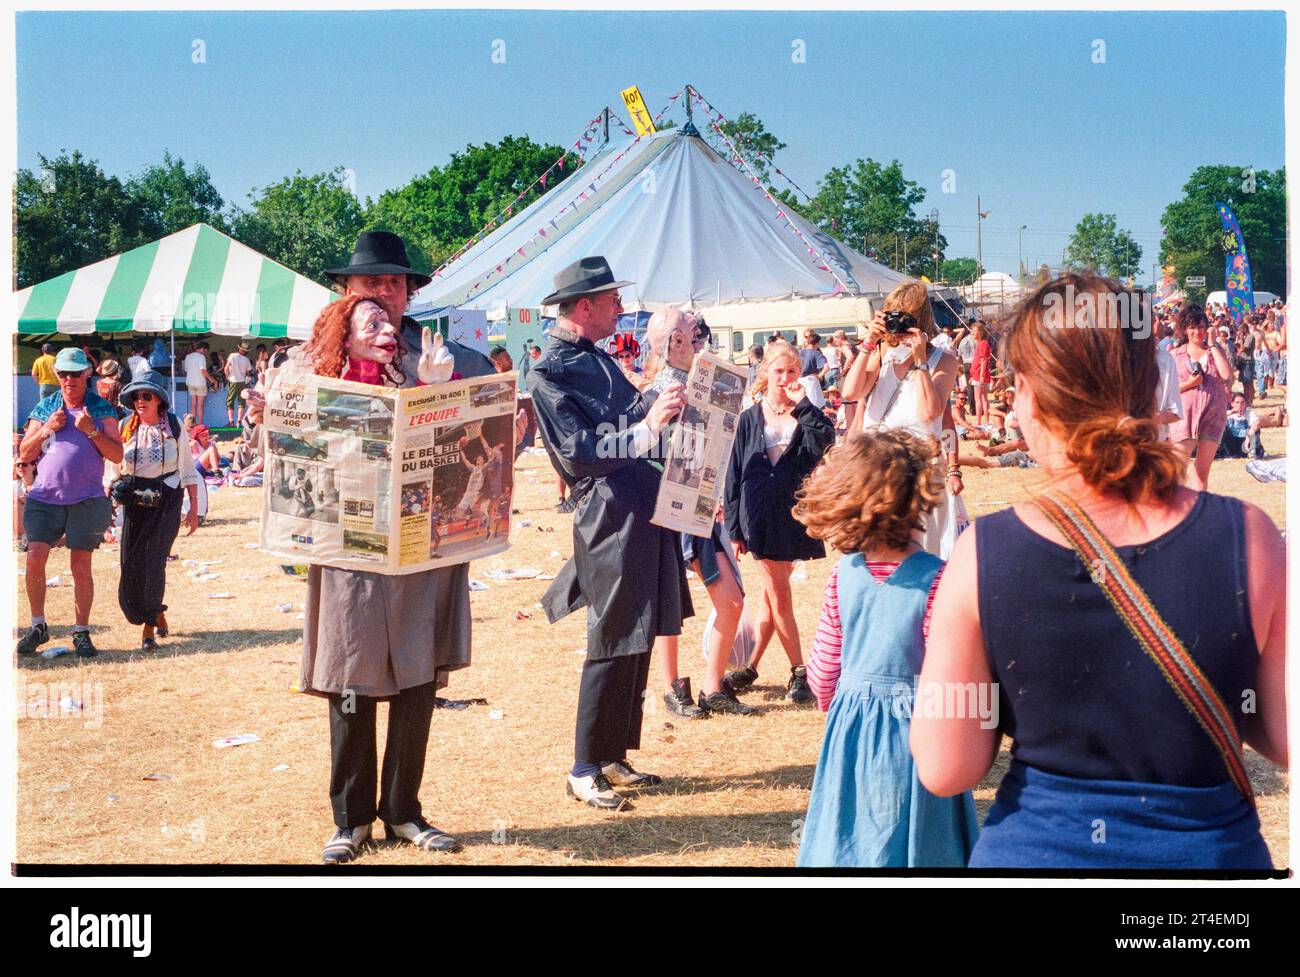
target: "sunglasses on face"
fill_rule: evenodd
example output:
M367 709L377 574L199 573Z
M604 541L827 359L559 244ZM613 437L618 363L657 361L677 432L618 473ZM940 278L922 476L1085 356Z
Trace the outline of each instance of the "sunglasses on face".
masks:
M70 372L66 371L56 371L57 375L60 379L73 379L82 377L84 371L74 371Z
M147 392L139 392L134 395L133 402L142 400L151 402L157 399L155 394Z

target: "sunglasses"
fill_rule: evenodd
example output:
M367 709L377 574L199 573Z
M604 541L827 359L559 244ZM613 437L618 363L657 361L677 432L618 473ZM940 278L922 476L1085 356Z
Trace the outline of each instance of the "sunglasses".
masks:
M148 392L141 391L134 394L133 398L133 402L138 400L153 401L158 399L155 394Z
M66 371L56 371L57 375L60 379L70 379L79 378L83 376L84 371L74 371L70 372Z

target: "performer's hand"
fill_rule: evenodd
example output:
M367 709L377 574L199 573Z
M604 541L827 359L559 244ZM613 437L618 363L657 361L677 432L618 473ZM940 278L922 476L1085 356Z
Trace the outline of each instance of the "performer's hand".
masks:
M198 518L197 508L192 504L185 517L185 524L187 528L186 536L191 535L198 529Z
M655 401L646 419L647 425L651 432L657 434L664 428L680 413L686 402L686 397L683 383L673 383L666 388Z
M444 347L441 333L427 326L422 329L422 352L418 362L417 372L420 380L425 383L440 383L449 380L453 371L454 360L449 350Z

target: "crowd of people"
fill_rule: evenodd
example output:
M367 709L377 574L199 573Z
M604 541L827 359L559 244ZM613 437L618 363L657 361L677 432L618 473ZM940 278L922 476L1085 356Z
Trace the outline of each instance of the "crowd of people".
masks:
M762 714L745 701L774 636L787 655L786 700L828 712L797 860L801 867L1269 868L1240 744L1285 765L1283 540L1259 508L1206 490L1215 455L1256 456L1261 427L1287 424L1285 407L1258 409L1286 385L1286 307L1268 307L1235 324L1196 306L1157 315L1149 332L1104 317L1137 294L1110 279L1072 274L1041 285L1005 321L939 330L923 284L900 284L856 334L805 332L798 347L776 334L750 351L747 390L709 536L672 531L651 521L669 443L682 424L687 376L712 336L703 318L674 309L654 313L642 341L616 334L624 285L603 258L587 257L562 270L542 303L558 311L546 345L524 353L531 410L516 417L516 446L535 434L557 472L562 510L573 514L573 555L541 599L550 622L585 609L589 636L576 696L574 758L563 785L568 796L603 811L630 811L633 794L663 781L634 767L653 656L658 655L668 709L686 719ZM44 614L46 562L52 545L69 547L74 585L76 654L91 658L92 556L121 510L119 605L149 651L167 634L166 559L182 524L196 531L206 481L261 485L265 392L294 370L400 388L512 370L504 348L484 356L421 328L404 310L429 277L414 271L396 234L364 232L348 265L328 272L345 296L322 312L306 345L253 352L247 343L220 362L202 340L182 353L192 412L179 419L146 345L123 365L113 350L43 349L32 375L53 382L27 420L15 469L32 619L16 650L30 656L51 637ZM426 821L419 799L437 690L472 659L467 563L402 576L310 566L298 690L328 700L332 832L321 854L327 864L350 862L367 849L376 817L389 838L432 852L460 851L460 841ZM970 523L963 501L963 467L1038 467L1034 498ZM460 503L412 496L404 505L453 513L496 505L508 448L467 434L460 448L470 482ZM791 583L798 561L820 561L835 549L811 646L801 641ZM711 610L698 696L677 654L684 620L696 613L686 570L703 582ZM243 427L233 458L223 458L202 420L202 400L225 384L229 420ZM1012 761L981 830L970 792L989 772L1004 735L1012 741ZM1057 328L1043 310L1063 295L1091 294L1095 328ZM389 704L384 766L377 765L377 703ZM758 580L747 610L742 571L748 555Z

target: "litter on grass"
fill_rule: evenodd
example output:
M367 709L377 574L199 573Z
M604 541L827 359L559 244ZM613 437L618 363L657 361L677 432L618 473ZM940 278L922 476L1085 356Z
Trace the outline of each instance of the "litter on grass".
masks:
M235 595L227 592L223 592L219 593L207 594L209 599L234 599Z
M247 733L218 739L213 741L213 747L221 749L254 743L260 741L260 737L256 734L252 733Z
M469 591L485 591L489 589L487 585L479 581L470 578L469 585Z
M169 781L173 779L172 776L164 773L152 773L144 776L142 779L146 781Z

